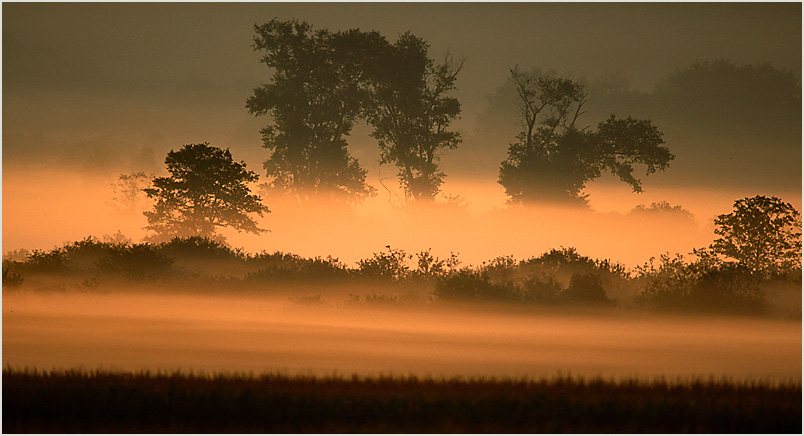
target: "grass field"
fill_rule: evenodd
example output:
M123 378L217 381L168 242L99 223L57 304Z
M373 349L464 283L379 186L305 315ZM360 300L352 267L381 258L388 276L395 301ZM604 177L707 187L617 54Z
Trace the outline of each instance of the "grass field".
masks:
M802 394L800 382L787 383L741 382L714 379L686 381L613 381L564 377L536 380L453 379L425 379L413 377L385 377L363 378L284 376L161 374L91 371L44 372L3 369L3 433L189 432L196 433L351 433L622 433L802 433Z

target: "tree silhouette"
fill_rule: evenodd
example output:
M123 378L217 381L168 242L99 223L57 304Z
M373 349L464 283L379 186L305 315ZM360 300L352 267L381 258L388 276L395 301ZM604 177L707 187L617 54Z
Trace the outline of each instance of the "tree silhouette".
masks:
M605 169L630 185L635 192L642 192L641 181L633 176L635 163L647 165L646 174L665 169L674 156L663 146L662 133L648 120L620 119L612 115L593 131L578 127L577 123L587 98L583 86L573 80L526 73L515 67L510 73L518 95L522 130L517 138L518 142L510 144L507 159L500 164L499 183L504 187L511 203L547 202L587 206L588 202L583 192L587 182L599 178Z
M259 229L250 214L261 215L269 210L262 205L259 197L250 193L247 183L258 181L258 175L245 169L246 163L233 161L230 151L211 146L207 142L199 144L187 144L177 151L168 152L165 162L171 176L154 178L151 188L143 189L147 195L156 200L153 211L144 212L149 224L146 228L156 233L148 238L155 241L168 240L175 236L184 237L197 236L215 238L217 227L230 227L240 231L259 233L266 230Z
M719 215L714 222L717 227L715 233L720 236L713 244L713 248L716 253L735 259L738 263L754 272L766 276L770 276L801 268L802 250L801 215L793 206L776 197L758 196L751 198L745 198L735 201L733 213Z
M427 55L428 43L417 37L405 32L393 46L387 47L382 62L369 66L374 80L374 89L367 112L369 121L375 129L371 136L378 140L380 151L380 163L394 163L399 169L398 177L407 197L417 200L433 200L437 194L445 176L438 166L441 152L446 149L454 149L460 141L459 134L448 129L449 125L460 114L460 104L456 98L448 96L449 92L455 89L455 81L463 65L463 59L455 60L447 54L442 64L437 64Z
M263 25L255 25L254 50L266 52L260 61L275 71L269 82L254 90L254 95L247 99L246 108L254 115L271 115L272 123L261 130L264 147L271 150L271 154L264 164L268 176L273 178L268 187L274 190L301 199L316 195L358 200L374 194L375 189L365 184L366 172L348 152L346 138L362 111L366 90L362 65L384 39L375 32L352 31L333 33L326 30L313 31L309 24L295 20L285 21L275 19Z

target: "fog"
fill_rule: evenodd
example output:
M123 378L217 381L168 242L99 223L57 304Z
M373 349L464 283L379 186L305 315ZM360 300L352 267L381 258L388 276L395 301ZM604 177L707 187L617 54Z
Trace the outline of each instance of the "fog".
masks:
M379 375L541 377L571 374L575 376L617 378L680 378L707 377L780 381L801 380L801 322L765 319L644 316L607 313L516 312L430 307L383 309L352 307L334 302L327 306L313 307L291 303L287 298L195 292L191 294L126 292L111 294L5 294L3 308L3 367L70 368L100 368L125 370L275 372L323 375Z
M260 227L271 231L259 235L223 230L229 244L252 253L282 251L309 257L331 255L350 265L390 246L412 253L429 249L442 258L456 252L464 266L473 265L504 255L525 259L559 247L575 247L582 255L616 261L632 268L666 252L686 254L694 248L707 246L715 239L713 221L717 214L730 213L734 199L757 195L749 189L724 191L670 187L652 190L640 195L631 193L628 186L596 183L589 188L591 210L569 210L549 207L513 208L506 205L504 193L499 185L448 181L444 190L461 194L461 202L430 207L404 206L400 191L391 196L378 185L378 195L355 207L314 203L302 206L265 200L271 212L259 220ZM147 222L142 212L150 206L143 193L134 204L115 201L112 185L117 177L108 175L90 175L68 171L15 171L11 169L3 173L3 252L20 249L49 249L90 236L111 235L119 231L136 242L145 236ZM660 201L683 206L692 216L640 216L630 213L634 207ZM801 196L792 191L773 193L801 209Z

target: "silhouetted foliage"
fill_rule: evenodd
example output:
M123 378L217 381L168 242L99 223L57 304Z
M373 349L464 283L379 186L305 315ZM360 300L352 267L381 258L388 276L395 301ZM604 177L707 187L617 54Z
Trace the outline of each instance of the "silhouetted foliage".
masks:
M649 120L621 119L611 115L606 121L599 123L595 132L576 126L587 96L582 85L570 79L539 76L520 71L517 66L510 72L519 98L521 130L517 142L510 145L507 159L501 163L499 181L513 203L547 202L582 205L588 204L583 191L587 182L600 177L605 169L631 186L634 192L642 192L641 181L633 176L634 164L644 164L648 175L666 168L674 157L663 144L662 134Z
M439 301L469 301L492 302L518 302L522 300L522 295L519 288L512 281L493 281L489 276L488 272L464 268L450 275L437 280L434 295Z
M329 196L357 201L374 193L375 189L365 184L366 172L348 152L346 138L362 110L366 92L362 66L385 40L375 32L350 31L333 33L327 30L314 31L308 23L295 20L285 21L274 19L267 23L255 26L254 50L265 52L260 61L274 71L270 82L254 90L254 95L248 98L246 106L253 115L271 115L273 122L261 131L265 148L271 150L271 156L263 163L268 175L272 179L268 186L273 190L302 199L312 194Z
M343 279L349 277L350 272L345 265L339 262L337 258L330 257L324 258L319 257L311 258L306 258L293 254L277 252L271 254L263 252L246 260L248 264L258 267L259 269L246 275L246 280L301 280L310 281Z
M408 433L801 433L801 382L772 383L759 381L693 380L686 382L587 379L564 377L536 380L514 379L441 379L409 377L312 377L308 376L221 374L206 375L93 372L55 372L25 371L3 368L3 433Z
M641 295L642 299L657 308L665 310L711 312L727 312L749 314L760 314L765 312L768 308L757 278L744 268L734 264L722 263L711 250L693 250L695 261L685 262L683 256L679 255L672 257L667 254L660 256L660 264L656 266L653 258L642 267L637 268L637 278L645 282Z
M387 245L388 251L386 252L374 253L371 258L360 260L358 263L360 275L368 278L379 279L386 279L398 281L407 278L410 269L407 264L407 260L413 257L407 254L404 250L394 249Z
M108 274L113 274L132 279L150 279L163 277L171 270L174 260L159 251L158 246L146 243L126 246L114 246L106 256L98 260L97 265L104 272Z
M447 54L441 64L436 64L428 55L428 44L420 38L405 32L395 44L387 47L387 55L374 66L369 67L373 77L373 91L370 95L371 101L366 111L368 120L374 127L373 137L378 140L380 148L380 164L393 163L399 168L398 177L407 197L417 200L432 200L439 191L445 175L437 165L444 150L456 148L460 140L459 133L447 129L452 120L458 117L461 108L457 99L448 95L454 89L457 76L463 65L463 59L455 60Z
M420 278L427 279L444 276L456 271L457 267L460 263L457 254L451 253L450 257L446 259L441 259L431 254L430 249L426 251L422 251L416 254L416 261L417 267L414 274Z
M552 303L557 299L562 290L562 285L552 275L532 274L521 280L521 290L523 301L530 303Z
M694 261L685 261L682 256L661 255L658 265L653 258L633 274L619 263L582 256L573 248L552 249L539 256L520 261L511 256L501 256L479 265L458 269L459 261L456 254L442 260L426 249L413 256L391 247L349 267L332 257L307 258L283 252L249 254L212 239L199 237L175 238L169 242L136 244L108 242L89 237L48 251L35 250L22 261L3 260L4 278L9 286L47 290L109 291L99 285L128 280L157 279L186 284L196 280L208 287L230 290L252 288L267 292L302 285L313 285L317 291L332 284L355 286L356 289L381 286L403 292L401 296L374 291L361 297L353 293L347 304L378 304L444 302L458 301L485 304L576 306L612 306L634 302L661 310L791 316L800 318L800 307L791 307L789 295L801 286L801 269L771 276L760 275L736 262L724 262L712 248L693 250ZM766 292L775 298L766 300Z
M196 236L192 236L187 238L175 237L169 241L164 243L159 246L160 251L171 258L182 258L220 260L240 259L243 260L246 256L242 249L232 249L224 242L206 237Z
M67 269L67 260L64 250L56 249L48 251L34 249L31 253L27 260L24 262L23 267L26 272L39 273L54 273L65 272Z
M573 248L553 249L538 257L519 262L510 256L503 256L484 263L476 269L466 268L438 279L434 295L440 300L485 301L554 304L560 303L603 304L615 304L606 295L605 287L628 279L628 274L622 265L613 263L607 260L601 261L582 256Z
M752 198L745 198L735 201L733 213L719 215L714 222L717 227L714 232L720 237L715 240L713 247L715 252L736 260L739 265L753 272L769 277L795 270L801 270L802 250L801 215L793 206L776 197L756 196Z
M171 176L154 178L151 187L144 190L148 196L156 200L153 211L144 212L149 224L146 228L156 233L148 238L153 241L165 241L177 236L182 237L197 236L211 238L221 238L216 232L218 227L227 227L252 233L264 232L249 215L254 214L262 216L263 212L269 212L258 196L251 194L247 183L254 182L259 178L256 174L247 170L245 162L235 162L228 149L224 150L206 143L185 145L180 150L168 152L165 162Z
M603 284L599 275L592 273L576 273L571 276L569 286L562 292L561 297L567 301L589 303L610 304L615 303L607 297Z
M558 249L552 249L537 257L520 262L519 269L528 274L534 273L552 276L566 283L574 274L594 274L611 278L625 279L629 277L626 268L621 264L605 259L599 260L580 255L574 247L566 248L562 247Z

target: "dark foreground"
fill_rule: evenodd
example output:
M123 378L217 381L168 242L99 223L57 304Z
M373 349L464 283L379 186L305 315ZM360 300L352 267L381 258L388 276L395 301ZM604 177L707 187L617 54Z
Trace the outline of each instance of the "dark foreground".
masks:
M95 372L28 372L3 370L2 433L141 433L160 432L225 433L329 433L334 432L403 433L652 433L802 433L802 394L800 382L778 385L707 380L686 383L588 380L561 378L540 381L395 378L329 378L268 376L208 376Z

